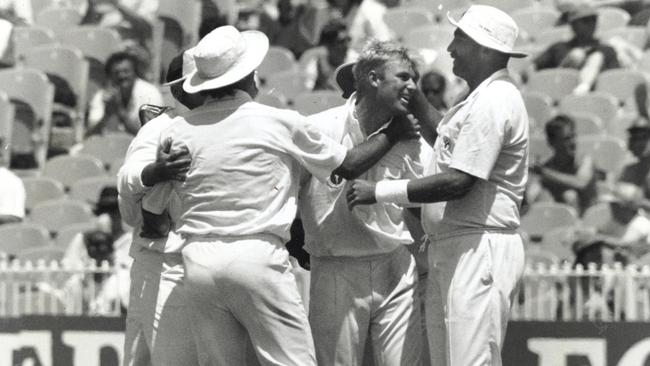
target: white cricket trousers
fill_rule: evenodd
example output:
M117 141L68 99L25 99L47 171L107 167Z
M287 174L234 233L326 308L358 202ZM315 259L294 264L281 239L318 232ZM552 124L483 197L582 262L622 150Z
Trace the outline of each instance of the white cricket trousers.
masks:
M181 254L164 254L142 248L134 249L133 256L134 260L131 271L130 297L126 320L124 366L176 366L181 365L194 366L198 365L196 350L189 325L190 324L182 281L184 272Z
M489 232L461 235L431 242L429 250L429 269L426 300L426 319L431 366L502 366L501 352L510 310L522 277L525 263L523 245L520 235L514 232Z
M197 343L200 366L236 366L250 364L247 360L247 346L249 337L260 365L293 366L315 366L316 362L313 339L306 315L291 267L288 252L280 239L275 235L256 235L232 237L190 237L182 252L186 271L185 282L192 321L190 325Z
M370 257L311 257L310 320L315 340L317 356L319 366L355 366L362 365L366 344L371 345L375 366L420 366L424 347L419 294L417 287L417 272L415 260L411 254L405 247L401 246L393 252Z

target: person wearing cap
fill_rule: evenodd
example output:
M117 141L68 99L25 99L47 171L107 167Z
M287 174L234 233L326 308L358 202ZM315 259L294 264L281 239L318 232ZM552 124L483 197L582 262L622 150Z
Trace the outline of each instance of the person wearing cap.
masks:
M611 47L601 42L595 35L598 16L596 9L588 4L579 4L572 7L567 14L567 19L573 33L573 38L567 41L558 42L552 45L533 60L533 67L537 70L552 68L572 68L580 70L579 83L573 92L577 94L585 94L591 90L599 73L605 70L619 67L616 51Z
M305 249L310 255L311 273L309 318L315 342L318 364L325 366L346 366L361 365L367 340L379 365L421 365L424 349L419 296L417 289L418 273L415 260L406 246L414 242L402 217L404 207L396 205L380 205L359 207L352 211L348 209L344 194L351 181L331 179L323 181L311 176L303 182L299 202L299 210L305 231ZM416 63L407 49L395 42L374 41L366 45L352 69L357 91L350 96L346 103L308 117L324 134L350 148L362 143L393 119L408 118L411 100L418 99L420 103L428 103L423 94L418 94L417 83L419 76ZM364 178L375 180L420 178L424 172L420 160L420 142L416 139L399 142L376 164L364 174Z
M407 121L392 123L360 146L348 149L323 134L297 112L270 107L254 102L257 91L255 72L269 50L268 38L261 32L252 30L240 32L233 26L222 26L207 34L192 51L197 68L182 82L185 92L203 94L207 99L205 104L178 118L161 136L160 142L172 137L172 154L178 147L187 146L192 162L184 182L171 182L172 187L182 203L182 211L176 227L184 242L182 253L186 272L184 281L194 337L201 362L214 365L241 365L247 340L250 336L259 362L264 365L294 365L307 366L316 364L313 338L284 244L289 238L290 226L296 214L300 172L305 169L325 182L333 174L348 179L356 177L376 163L398 140L414 136L414 127Z
M0 135L0 184L3 188L0 191L0 225L11 223L21 222L25 217L26 190L22 179L16 175L13 171L9 169L9 163L11 151L6 137Z
M146 365L199 365L192 334L188 326L190 320L186 310L182 282L184 272L181 259L182 239L174 230L165 231L151 236L152 228L146 229L147 218L149 227L173 227L179 216L180 202L174 195L165 200L165 215L158 217L149 216L142 209L142 200L146 197L156 197L156 183L174 179L182 180L190 162L187 150L176 150L173 154L169 152L170 140L162 148L158 147L161 132L171 125L174 117L184 109L192 109L202 104L204 100L201 96L188 94L182 91L182 75L187 75L193 67L191 58L185 51L171 61L167 75L167 84L179 105L172 109L147 106L147 113L140 113L145 118L152 111L159 115L151 120L140 120L144 123L129 146L124 163L118 173L119 203L124 221L135 228L129 253L134 260L131 270L131 286L125 333L124 364L133 366Z
M525 53L513 49L519 29L511 17L497 8L483 5L471 5L458 22L449 15L448 20L456 27L453 39L448 48L453 61L453 73L467 82L470 95L449 110L438 125L432 161L425 178L411 180L386 180L375 182L356 180L346 195L350 208L362 204L399 204L422 203L422 225L430 243L426 319L432 365L501 365L501 352L511 306L524 270L524 255L522 239L517 231L520 219L519 209L522 202L528 174L528 116L522 97L507 70L509 57L526 57Z

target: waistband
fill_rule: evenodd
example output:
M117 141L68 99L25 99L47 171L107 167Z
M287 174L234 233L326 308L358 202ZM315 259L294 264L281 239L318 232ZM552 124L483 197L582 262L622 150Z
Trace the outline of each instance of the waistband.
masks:
M519 233L516 229L496 228L468 228L466 229L458 230L444 233L440 234L426 233L424 237L426 241L430 243L436 241L441 241L447 239L463 236L479 235L488 234L515 234L519 235Z
M234 242L248 240L257 240L270 242L276 244L284 245L284 241L278 236L273 234L265 233L257 233L259 234L236 235L220 235L216 234L194 235L189 235L185 234L182 236L185 241L185 245L194 242L208 242L212 241L229 242Z
M160 272L163 263L169 266L182 266L183 260L181 253L163 253L142 247L139 247L130 253L132 258L134 259L134 265L152 272Z
M367 262L374 261L380 259L384 259L392 257L400 254L404 252L410 253L404 245L401 245L394 250L389 252L371 255L361 256L310 256L310 260L320 261L341 262Z

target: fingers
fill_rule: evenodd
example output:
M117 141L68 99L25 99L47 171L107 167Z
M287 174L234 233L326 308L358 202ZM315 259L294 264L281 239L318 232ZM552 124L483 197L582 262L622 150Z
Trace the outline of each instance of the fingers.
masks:
M169 153L168 160L171 161L175 161L182 157L186 155L189 155L189 150L184 146L178 149L175 149Z
M159 148L160 148L161 152L165 153L169 153L171 149L172 142L172 138L171 137L167 137L162 143Z

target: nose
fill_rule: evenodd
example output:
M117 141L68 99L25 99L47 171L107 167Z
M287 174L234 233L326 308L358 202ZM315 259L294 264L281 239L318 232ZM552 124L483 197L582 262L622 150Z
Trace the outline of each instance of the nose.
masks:
M455 40L452 40L449 44L447 48L447 51L453 58L455 46Z
M417 85L414 79L412 78L410 78L407 83L406 88L410 91L415 90L417 87Z

